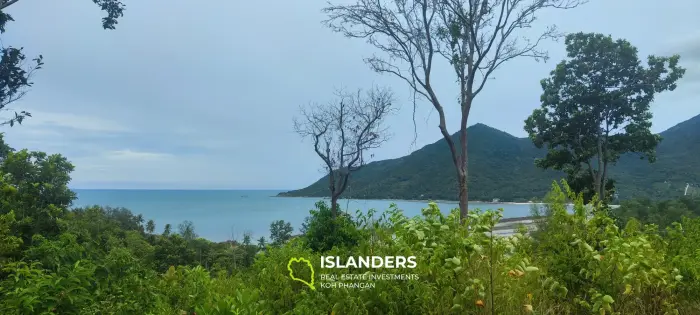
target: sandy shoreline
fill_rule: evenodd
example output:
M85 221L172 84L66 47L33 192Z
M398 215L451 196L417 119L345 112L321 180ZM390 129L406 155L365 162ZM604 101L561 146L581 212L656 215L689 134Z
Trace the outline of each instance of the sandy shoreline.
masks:
M349 200L363 200L386 201L416 202L427 203L431 202L449 204L458 204L459 202L455 200L432 200L410 199L394 199L357 198ZM471 204L505 204L516 205L543 204L545 203L533 202L517 202L501 201L497 202L487 201L472 200L468 202ZM331 199L328 197L321 197L299 196L286 196L274 195L270 197L289 198L312 198ZM349 199L342 198L338 200L346 201Z
M428 203L432 202L446 204L454 204L456 205L460 202L452 200L428 200L406 199L369 199L361 198L359 199L349 199L359 201L363 200L380 201L386 201L393 202L391 201L405 202ZM517 202L501 201L497 202L487 201L478 201L469 201L470 205L474 204L495 205L544 205L547 203L541 202ZM331 199L328 197L319 197L297 196L284 196L274 195L270 197L289 198L309 198L318 199L318 198L326 200ZM348 199L339 199L339 202L343 201L344 202L348 201ZM619 207L619 205L609 205L614 208ZM572 206L574 204L570 203L566 205Z

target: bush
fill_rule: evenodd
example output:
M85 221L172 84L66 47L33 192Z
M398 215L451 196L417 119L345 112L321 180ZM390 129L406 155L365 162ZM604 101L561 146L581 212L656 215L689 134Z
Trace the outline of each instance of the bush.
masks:
M348 213L339 212L337 217L333 218L332 212L329 206L323 201L316 202L316 210L310 210L310 216L306 218L302 226L303 240L307 247L316 252L327 252L335 247L346 248L351 248L358 245L360 240L360 234L356 224Z
M645 224L654 224L658 226L662 229L669 227L675 222L680 222L683 217L695 217L700 216L700 197L684 197L678 199L670 200L655 201L645 198L629 200L621 203L620 207L614 210L614 214L618 216L623 226L629 219L634 218Z

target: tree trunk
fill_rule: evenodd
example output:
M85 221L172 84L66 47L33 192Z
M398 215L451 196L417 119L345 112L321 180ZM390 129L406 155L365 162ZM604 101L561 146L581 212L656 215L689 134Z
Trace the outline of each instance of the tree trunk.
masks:
M606 162L604 158L603 162L602 173L600 187L601 200L602 199L607 202L607 192L606 188L607 180L607 160Z
M468 164L467 141L467 136L466 119L464 119L465 122L462 126L460 134L460 158L459 163L458 170L459 190L459 197L460 217L462 223L466 223L467 218L468 214Z
M460 213L461 223L465 223L467 218L468 212L468 194L467 179L466 174L460 173L458 174L459 188L459 201Z
M598 155L597 153L598 162L596 175L594 179L595 181L595 190L598 195L598 200L603 200L605 195L601 193L605 188L605 183L601 181L603 181L603 160L604 162L603 151L602 134L600 130L598 133L597 145Z
M466 92L467 94L465 98L463 98L463 102L461 107L462 111L460 126L460 156L458 169L459 189L459 195L460 217L463 224L467 223L468 209L468 174L467 125L468 118L472 100L471 84Z
M331 199L331 209L332 217L336 219L336 214L338 195L337 197L336 191L335 176L334 171L331 170L329 173L329 181L330 179L329 187Z
M334 218L334 220L337 216L338 206L338 196L334 193L332 193L331 200L331 204L332 218Z

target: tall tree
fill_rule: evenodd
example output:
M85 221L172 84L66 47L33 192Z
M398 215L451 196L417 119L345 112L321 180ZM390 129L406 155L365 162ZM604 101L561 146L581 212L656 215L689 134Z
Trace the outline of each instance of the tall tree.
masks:
M155 224L153 220L148 220L147 224L146 225L146 232L149 234L153 234L155 230Z
M664 57L648 56L646 68L639 59L637 49L625 40L594 33L567 34L565 41L568 59L560 62L547 79L542 80L541 108L534 110L525 123L525 129L538 149L547 146L548 152L545 158L537 160L536 164L542 168L551 168L565 171L570 181L578 183L578 192L583 192L588 199L597 194L602 200L609 197L607 190L613 187L607 171L624 153L638 153L641 159L655 160L655 148L661 140L660 136L650 131L652 114L649 108L656 94L667 90L673 91L686 70L679 66L679 56Z
M22 51L24 48L4 47L0 47L1 51L0 68L0 111L7 110L7 106L23 97L32 85L31 77L37 70L41 69L43 62L43 56L40 55L27 64L27 58ZM123 16L125 5L119 0L91 0L108 14L102 20L102 25L104 29L114 29L117 23L117 19ZM21 1L19 0L0 0L0 34L5 32L7 23L14 20L11 15L4 12L7 8ZM21 124L26 117L31 117L31 114L25 111L14 112L15 116L0 124L14 126L15 123Z
M266 242L267 244L265 237L260 237L257 242L259 251L260 250L265 250L266 246Z
M483 89L487 81L498 67L505 62L521 56L547 60L547 52L538 49L539 43L544 40L561 36L552 25L533 40L518 37L519 30L531 28L540 9L551 8L567 9L576 7L586 0L359 0L353 5L332 5L324 9L329 18L324 22L335 31L352 38L365 38L371 44L386 54L386 58L374 57L364 59L375 72L393 74L403 80L414 90L414 95L428 100L439 114L439 128L449 148L457 177L461 218L465 221L468 211L468 185L467 124L473 100ZM458 104L460 108L459 145L455 144L447 127L443 103L434 88L432 75L436 62L441 57L449 62L454 70L459 90Z
M283 220L275 220L270 225L270 236L271 244L277 246L283 245L285 243L292 237L293 228L290 223Z
M178 227L179 233L184 239L188 241L188 242L198 238L193 222L188 220L184 220Z
M314 104L301 108L302 117L294 119L295 131L304 138L312 138L315 152L323 161L323 166L328 175L333 217L337 217L338 205L338 199L347 187L351 173L360 169L366 162L366 151L380 147L389 137L388 130L383 126L386 117L394 111L393 96L390 90L375 87L363 94L360 89L355 93L348 93L341 91L336 91L337 100L326 104Z
M161 235L165 236L169 236L171 233L171 226L170 224L166 224L164 228L163 234Z

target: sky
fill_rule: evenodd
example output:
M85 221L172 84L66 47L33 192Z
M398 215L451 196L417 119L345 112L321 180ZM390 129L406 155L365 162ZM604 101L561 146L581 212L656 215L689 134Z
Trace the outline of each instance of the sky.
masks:
M25 98L10 105L11 110L26 110L33 114L21 127L4 127L6 141L13 147L64 154L75 166L71 188L198 189L295 189L307 186L322 176L320 160L313 151L312 144L294 133L292 119L303 104L332 101L334 88L366 89L374 85L391 87L401 110L387 120L393 138L381 148L374 151L374 160L400 157L440 139L437 116L428 102L418 102L415 143L411 95L408 85L395 78L372 72L361 60L380 52L360 39L348 39L322 26L324 1L205 1L125 0L127 8L115 31L101 29L102 11L89 0L59 1L21 0L5 10L17 21L8 23L1 44L24 48L28 56L44 55L45 66L34 75L34 85ZM554 23L563 32L599 32L628 40L640 50L640 56L679 54L687 72L676 91L658 95L653 107L653 131L660 132L700 113L700 76L700 3L695 0L668 1L662 4L654 0L594 0L574 10L542 11L532 33ZM552 58L546 63L524 58L505 62L474 101L468 124L482 123L524 138L523 121L539 104L540 82L565 55L563 41L543 43ZM446 106L448 130L457 132L459 119L455 78L446 66L436 70L433 83Z

